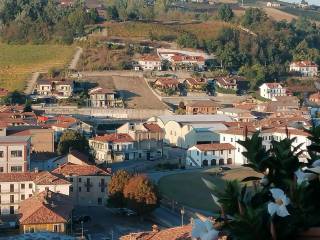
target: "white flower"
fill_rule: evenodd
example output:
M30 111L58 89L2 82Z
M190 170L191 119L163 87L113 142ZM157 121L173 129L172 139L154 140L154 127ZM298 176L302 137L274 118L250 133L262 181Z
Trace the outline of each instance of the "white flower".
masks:
M295 177L296 175L298 185L300 185L305 182L307 183L311 180L316 178L317 176L315 174L311 173L306 173L304 172L300 169L298 169L295 173Z
M199 237L200 239L201 240L217 240L219 235L219 231L215 230L212 223L208 220L202 221L199 219L195 219L197 220L194 220L192 228L192 238L198 239Z
M290 203L290 200L281 189L277 188L272 188L274 189L270 189L273 199L274 197L274 202L272 202L268 203L268 211L271 216L272 216L276 213L278 216L283 217L290 215L287 210L286 206Z

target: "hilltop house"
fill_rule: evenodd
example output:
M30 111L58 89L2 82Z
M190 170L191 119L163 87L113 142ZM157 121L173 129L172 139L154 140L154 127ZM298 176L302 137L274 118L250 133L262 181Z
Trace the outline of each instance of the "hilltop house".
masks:
M71 97L74 89L74 84L72 81L60 80L59 81L55 80L38 80L36 84L35 90L34 93L38 95L40 97L55 97L59 99L67 98Z
M171 89L176 90L178 89L179 81L177 79L173 78L157 78L155 82L154 81L154 86L155 86L163 90L166 89Z
M290 64L290 68L289 71L292 72L296 72L300 73L303 76L308 77L312 77L317 76L318 72L318 65L315 63L311 61L295 61L297 62L293 62Z
M259 87L260 91L260 96L264 98L272 100L274 97L283 96L287 96L286 89L281 84L277 83L264 83Z
M162 66L161 59L156 55L144 55L139 58L138 61L139 67L135 70L140 70L140 68L144 71L150 70L150 71L154 70L158 70L160 71L162 70Z
M203 91L204 88L206 83L207 83L206 79L200 78L188 78L184 80L184 83L190 91Z
M219 77L215 78L216 82L216 85L219 87L224 89L228 89L236 91L237 89L237 79L233 77L226 76L224 77Z

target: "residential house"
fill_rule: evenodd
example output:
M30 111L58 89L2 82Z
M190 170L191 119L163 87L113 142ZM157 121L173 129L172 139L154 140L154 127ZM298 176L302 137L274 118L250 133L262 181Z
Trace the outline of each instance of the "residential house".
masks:
M192 147L188 149L187 154L186 162L186 166L191 167L203 167L220 165L224 165L228 164L229 165L234 164L235 154L235 147L229 143L212 143L210 144L199 144Z
M19 210L20 220L19 218L20 230L22 233L45 232L49 232L66 233L68 230L68 225L71 223L72 219L73 204L69 196L65 195L61 193L51 191L47 189L46 190L35 195L21 202Z
M272 100L274 97L283 96L287 96L286 89L281 84L277 83L264 83L259 87L260 91L260 96L264 98Z
M259 104L256 105L255 110L256 111L267 113L288 112L295 110L298 110L300 107L300 103L298 98L294 96L277 96L272 99L272 101Z
M160 71L162 70L162 66L161 59L156 55L143 55L138 61L139 67L144 71L150 70L148 71L156 70Z
M51 173L62 175L68 179L71 183L70 190L70 196L74 205L81 206L103 206L106 204L108 197L108 192L107 185L111 178L111 174L94 165L87 164L83 163L79 164L75 164L70 162L68 162L54 169Z
M26 172L29 170L30 164L31 142L30 136L2 136L0 139L0 173L22 172Z
M161 89L171 89L176 90L178 89L179 81L177 79L173 78L157 78L155 82L154 83L155 86Z
M33 196L33 195L46 190L47 189L54 192L58 192L65 195L69 195L69 186L71 185L63 176L52 173L46 172L26 172L22 173L0 173L0 205L1 215L17 214L21 202Z
M320 104L320 92L319 91L315 93L314 93L309 96L309 101L316 104Z
M74 85L73 81L61 80L53 80L41 79L37 81L34 92L40 97L55 97L59 99L67 98L71 97L74 89Z
M134 141L134 149L136 149L138 154L137 158L141 159L152 160L162 158L163 152L163 143L164 133L163 129L156 124L152 123L129 123L129 122L116 129L117 134L128 134Z
M237 89L237 79L233 77L227 76L222 76L224 77L219 77L215 78L216 84L219 88L228 89L236 91Z
M233 120L229 117L224 115L165 115L163 116L153 117L147 120L151 123L155 123L161 127L165 131L164 143L169 145L187 149L197 144L212 143L219 142L219 132L224 131L228 129L224 123L228 122Z
M184 83L190 91L203 91L205 86L207 82L207 80L202 78L188 78L184 80Z
M125 133L114 133L112 134L106 134L102 136L97 136L89 139L89 144L95 154L95 158L97 163L103 163L105 162L110 163L115 162L119 162L136 159L138 154L137 150L134 147L134 141L130 135Z
M204 67L206 66L205 61L209 59L212 59L213 57L206 54L202 52L181 50L171 49L158 48L157 51L158 56L163 60L168 60L171 64L173 70L184 69L189 69L196 68L201 70L206 68Z
M300 73L303 76L308 77L312 77L317 76L318 72L318 65L315 63L311 61L295 61L297 62L293 62L290 64L290 68L289 71L292 72L296 72Z
M2 106L0 110L0 123L7 126L12 126L31 125L36 125L37 121L37 118L34 112L24 112L24 107L22 106Z
M211 100L198 100L200 101L196 101L189 103L186 104L186 114L188 115L207 114L216 114L218 109L220 108L220 105L217 103Z
M243 109L239 108L222 108L218 110L217 109L217 114L221 114L229 116L234 119L234 121L246 122L250 122L255 120L256 117L252 115L250 111L248 110Z
M91 89L88 94L90 95L90 102L91 107L98 108L102 107L104 108L108 108L115 107L116 105L116 101L115 92L112 90L104 88L98 87L97 88Z
M282 5L280 3L276 2L267 2L266 6L267 4L267 7L279 7Z

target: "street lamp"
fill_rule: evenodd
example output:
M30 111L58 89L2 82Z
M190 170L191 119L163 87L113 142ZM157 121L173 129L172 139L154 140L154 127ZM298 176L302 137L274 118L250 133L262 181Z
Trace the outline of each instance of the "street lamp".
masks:
M185 211L183 206L180 212L181 214L181 226L185 225L184 224L184 217Z

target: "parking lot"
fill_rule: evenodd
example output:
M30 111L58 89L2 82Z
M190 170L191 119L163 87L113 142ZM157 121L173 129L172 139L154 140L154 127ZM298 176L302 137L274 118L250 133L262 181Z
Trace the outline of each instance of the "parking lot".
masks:
M117 214L114 213L110 210L104 207L76 207L74 214L76 216L90 216L91 220L83 223L83 229L84 235L86 235L88 239L97 240L118 239L122 236L133 232L150 231L153 224L146 220L142 221L139 217L135 216L129 216ZM82 232L81 222L73 226L75 236L81 236Z

